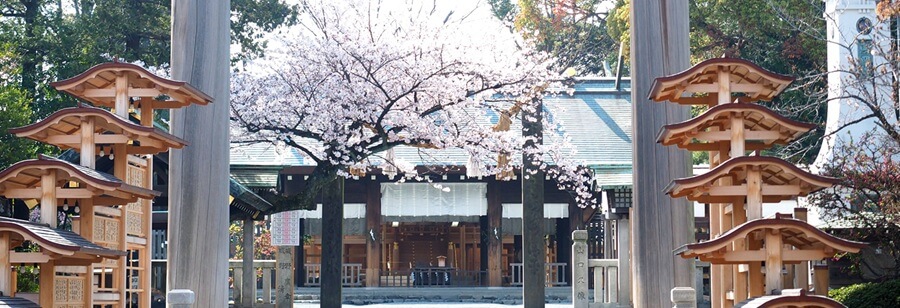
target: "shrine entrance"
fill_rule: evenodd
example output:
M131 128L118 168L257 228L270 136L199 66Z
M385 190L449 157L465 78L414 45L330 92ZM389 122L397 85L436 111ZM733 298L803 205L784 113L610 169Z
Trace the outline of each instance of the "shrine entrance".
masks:
M390 222L382 224L382 275L380 280L381 286L434 285L481 285L486 272L481 271L480 248L480 229L478 223L458 222Z

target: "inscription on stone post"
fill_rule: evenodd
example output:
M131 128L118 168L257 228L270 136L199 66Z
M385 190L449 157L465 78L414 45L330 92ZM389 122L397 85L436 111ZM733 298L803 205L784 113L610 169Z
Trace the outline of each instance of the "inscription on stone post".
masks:
M588 265L587 244L588 234L586 230L575 230L572 234L573 243L572 246L572 261L573 271L572 275L573 283L572 290L573 308L589 308L588 293Z
M294 286L294 271L293 267L294 255L294 247L290 246L278 246L277 248L275 273L276 277L276 295L275 308L293 308Z

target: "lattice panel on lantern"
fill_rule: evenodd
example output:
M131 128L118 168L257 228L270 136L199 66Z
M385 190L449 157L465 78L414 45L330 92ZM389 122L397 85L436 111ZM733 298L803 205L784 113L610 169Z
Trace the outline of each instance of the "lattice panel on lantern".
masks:
M119 237L120 231L118 219L99 216L95 216L93 226L93 242L99 245L110 249L117 250L119 249ZM102 265L115 266L118 264L118 259L104 259L101 263Z
M127 212L126 221L126 228L127 234L140 237L145 237L146 233L143 227L145 217L145 209L148 209L150 200L144 199L140 199L135 202L127 204L125 208ZM127 168L126 181L129 184L140 187L151 188L146 186L145 187L147 176L146 166L137 166L130 163Z
M54 303L53 307L58 308L79 308L84 307L85 278L77 276L55 276L54 283Z

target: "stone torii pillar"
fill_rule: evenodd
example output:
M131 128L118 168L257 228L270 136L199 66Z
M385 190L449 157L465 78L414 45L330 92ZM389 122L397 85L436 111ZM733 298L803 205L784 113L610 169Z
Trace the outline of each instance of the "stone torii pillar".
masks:
M672 251L684 243L693 242L693 208L683 199L674 200L666 196L662 191L671 179L690 175L690 159L687 153L673 149L668 149L656 143L656 136L660 127L668 123L681 122L689 118L689 108L673 104L658 104L650 101L647 96L654 78L673 74L689 68L688 11L687 0L633 0L631 5L632 31L631 49L633 124L634 203L632 217L632 296L634 307L671 307L669 292L675 287L693 287L692 262L673 256Z
M193 307L226 307L228 298L228 229L229 221L228 204L229 182L229 85L230 11L230 1L206 0L172 0L172 39L171 62L173 79L186 81L213 97L213 103L203 108L192 106L171 112L171 129L173 134L189 142L192 146L170 152L169 216L167 289L189 289L197 296Z

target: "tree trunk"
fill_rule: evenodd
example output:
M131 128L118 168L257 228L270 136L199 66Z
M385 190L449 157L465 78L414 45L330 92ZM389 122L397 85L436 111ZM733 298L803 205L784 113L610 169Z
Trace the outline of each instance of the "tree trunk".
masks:
M522 223L523 245L523 302L525 308L543 308L545 304L545 292L546 272L543 212L544 202L544 172L539 168L541 159L540 154L529 155L528 150L542 143L542 104L539 102L533 111L523 110L522 117L522 125L523 135L531 138L525 141L523 154L522 189L523 219Z
M655 78L679 72L689 67L688 12L688 2L681 0L633 0L631 7L632 46L631 50L633 121L633 169L634 179L633 229L631 250L633 279L632 298L635 307L664 307L671 306L669 295L673 287L693 287L692 262L676 256L671 252L679 246L692 242L693 219L692 206L684 199L671 199L662 191L672 179L688 176L691 166L688 152L674 147L664 147L656 143L656 135L662 125L684 121L689 118L689 108L671 103L658 103L649 101L647 94Z
M344 187L344 178L335 174L332 180L324 186L321 192L322 198L322 215L321 292L321 307L328 308L340 308L342 300L342 279L343 243L342 238Z
M196 293L195 307L226 307L228 298L228 239L229 119L229 92L230 2L214 0L180 0L172 2L172 75L174 79L186 81L214 98L214 102L206 106L191 106L171 112L171 126L173 134L186 140L189 145L183 149L170 151L169 180L168 289L189 289Z

